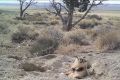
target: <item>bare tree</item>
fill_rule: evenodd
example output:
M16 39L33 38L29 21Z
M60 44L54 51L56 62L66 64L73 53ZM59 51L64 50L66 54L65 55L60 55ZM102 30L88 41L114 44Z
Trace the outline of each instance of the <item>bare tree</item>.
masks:
M20 9L20 17L19 15L20 19L22 19L24 18L24 14L27 9L32 5L36 3L35 0L16 0L19 1Z
M52 7L54 10L47 9L45 9L51 13L56 14L54 15L59 16L62 22L63 26L63 30L69 31L70 30L83 19L84 19L89 12L93 6L96 6L103 3L101 2L104 0L91 0L91 3L90 0L62 0L63 3L57 2L54 0L50 0ZM79 12L83 12L85 13L81 16L83 17L81 17L74 22L73 21L73 14L76 8L80 9L79 10ZM62 14L62 9L64 9L66 11L67 15L67 17L64 17Z

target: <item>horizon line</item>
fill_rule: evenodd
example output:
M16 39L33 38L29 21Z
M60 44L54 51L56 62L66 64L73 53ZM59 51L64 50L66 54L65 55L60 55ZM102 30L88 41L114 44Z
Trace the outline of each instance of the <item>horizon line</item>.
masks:
M120 1L104 1L103 4L120 4ZM20 2L17 1L0 1L0 3L4 3L2 4L7 3L16 3L16 4ZM49 3L49 1L37 1L35 2L44 3Z

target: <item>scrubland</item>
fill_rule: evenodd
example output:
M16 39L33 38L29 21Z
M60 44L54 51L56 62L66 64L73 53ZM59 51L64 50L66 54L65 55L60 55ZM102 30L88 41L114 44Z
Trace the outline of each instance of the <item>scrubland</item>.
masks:
M119 73L120 75L120 65L119 67L120 55L120 15L115 15L111 16L111 12L110 15L106 15L106 13L91 13L76 26L70 31L68 32L62 30L62 25L60 21L60 18L46 11L36 11L30 12L26 15L24 20L18 20L16 17L18 16L17 12L13 11L1 11L0 14L0 68L0 80L72 80L65 77L62 73L67 70L68 66L66 65L69 64L74 60L74 56L82 57L86 57L91 63L96 63L100 65L101 66L96 67L98 71L96 74L102 71L102 74L98 75L97 77L91 76L86 77L81 80L119 80L120 78ZM82 15L77 12L74 15L74 17L79 17Z

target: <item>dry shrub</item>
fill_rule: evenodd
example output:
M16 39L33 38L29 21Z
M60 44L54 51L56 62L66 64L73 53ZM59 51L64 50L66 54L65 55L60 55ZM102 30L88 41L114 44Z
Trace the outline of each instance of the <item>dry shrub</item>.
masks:
M99 24L98 21L97 21L93 19L92 20L88 19L83 19L79 24L81 29L90 29L95 27L93 26L97 26Z
M110 32L109 32L105 34L98 37L95 42L96 49L100 51L104 51L117 49L120 45L120 39L119 35L118 37L119 33L120 32L112 31Z
M52 15L48 17L49 23L51 25L55 25L59 24L59 20L60 20L59 16L56 16Z
M59 21L54 19L55 20L50 21L51 26L52 25L55 25L59 24Z
M63 35L61 34L63 33L59 32L59 30L52 28L48 28L41 30L40 33L41 34L38 39L32 46L30 50L31 53L38 56L41 56L54 53L54 52L58 46L61 40Z
M79 29L77 30L77 29L69 32L66 32L63 38L63 44L67 44L65 45L70 44L74 44L85 45L89 43L87 42L86 39L85 35L83 31Z
M58 16L55 17L56 20L60 20L60 17Z
M11 19L10 21L9 19L9 23L13 25L16 25L20 23L18 20Z
M39 34L36 32L34 28L28 27L26 26L22 26L18 28L18 32L13 33L12 38L12 42L19 43L23 42L25 40L30 40L28 39L33 40L37 38Z
M34 25L36 21L36 24L42 24L44 21L44 23L48 22L48 20L49 16L51 15L45 12L39 12L41 13L37 12L32 12L34 13L26 13L24 19L24 21L33 22ZM51 20L52 20L52 19L51 18Z
M5 22L0 22L0 34L6 34L10 32L9 27L9 25Z
M90 19L102 20L102 17L98 15L94 14L93 15L89 15L87 16L89 20Z
M12 36L12 42L19 43L24 42L22 41L26 40L26 37L27 35L23 33L17 32L15 33L13 33Z
M49 37L40 37L31 47L30 51L33 55L37 56L41 56L49 54L53 54L54 52L54 51L58 45L58 42Z
M79 45L74 44L70 44L68 45L64 46L66 45L60 45L55 52L55 53L60 54L65 54L63 55L72 53L77 50L79 50L77 49L81 46Z
M59 16L56 16L53 15L49 16L49 19L52 20L59 20L60 19Z
M98 35L96 31L91 29L86 29L82 30L84 31L86 38L90 41L94 41L96 39L97 35Z
M26 20L23 20L23 24L28 25L30 24L30 21Z
M106 24L102 24L98 26L96 26L92 29L99 35L102 35L111 31L112 30L114 30L111 25Z
M63 35L64 35L62 30L61 30L56 27L47 27L49 28L42 29L40 32L41 35L39 36L41 36L45 37L43 36L50 37L60 43L61 43L62 39L63 39Z
M43 19L40 13L28 14L27 12L25 15L25 20L32 21L42 21Z

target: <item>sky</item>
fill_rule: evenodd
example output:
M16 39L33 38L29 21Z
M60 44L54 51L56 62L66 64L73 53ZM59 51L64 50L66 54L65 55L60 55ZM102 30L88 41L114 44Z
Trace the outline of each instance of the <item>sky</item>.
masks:
M109 1L104 1L105 4L120 4L120 0L107 0ZM0 0L0 3L17 3L17 0ZM49 0L35 0L42 3L43 2L49 2ZM61 0L57 0L55 1L59 1Z

